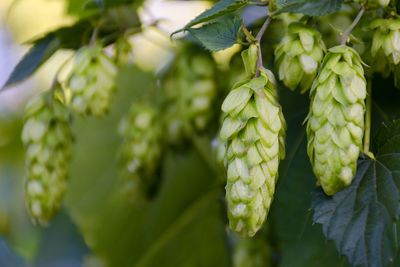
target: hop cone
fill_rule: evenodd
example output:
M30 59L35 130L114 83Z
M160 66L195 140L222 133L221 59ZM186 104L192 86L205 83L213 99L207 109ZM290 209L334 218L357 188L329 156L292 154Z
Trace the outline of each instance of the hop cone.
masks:
M112 94L115 89L114 83L114 79L117 71L115 66L111 59L103 52L101 46L95 46L91 47L85 47L78 51L75 59L73 68L68 81L68 86L71 92L71 107L77 112L81 114L93 115L97 117L103 116L110 108Z
M129 114L121 120L119 127L119 133L123 138L123 142L120 149L120 165L125 175L124 190L134 201L142 199L145 192L152 186L153 180L154 172L158 165L162 147L161 143L162 131L158 113L152 106L137 104L133 104L130 109Z
M267 267L271 265L271 259L269 249L264 239L258 238L253 238L251 239L245 239L239 240L236 244L234 249L233 262L233 267Z
M308 154L312 163L314 172L326 194L333 195L342 188L350 184L356 172L357 161L362 143L364 123L364 100L366 96L366 83L360 57L354 49L346 46L337 46L330 49L323 62L319 73L311 89L311 105L308 117L307 133L308 137Z
M285 86L294 91L297 87L300 87L302 94L310 88L316 75L326 49L319 32L312 28L295 22L290 24L288 28L288 32L277 47L275 53L276 66L279 74L279 79L282 80Z
M252 236L260 229L266 218L273 196L278 175L279 162L284 156L284 139L286 126L281 109L277 101L275 93L275 82L273 74L268 70L261 68L259 77L236 84L223 102L222 107L225 117L220 133L221 139L226 141L226 162L227 174L226 197L228 205L228 215L231 229L236 231L241 237Z
M391 71L395 74L396 84L400 86L400 41L400 19L375 19L371 24L371 28L374 32L371 49L371 56L375 59L373 63L373 68L384 76L388 76Z
M25 113L25 120L22 135L22 140L24 144L26 152L26 179L25 190L28 209L33 219L42 225L46 225L49 220L53 217L60 207L65 190L68 173L68 163L70 158L71 152L72 135L69 122L70 116L61 98L53 96L52 92L45 92L32 99L27 105Z
M379 6L384 7L388 6L391 0L355 0L355 2L366 3L370 4L371 5L375 5Z
M214 80L215 70L215 64L210 56L202 52L198 52L198 50L184 49L182 54L179 55L174 65L163 82L163 88L166 98L166 109L167 131L170 142L176 143L183 138L190 135L195 132L200 132L206 130L209 123L214 114L213 111L213 105L217 95L217 88Z

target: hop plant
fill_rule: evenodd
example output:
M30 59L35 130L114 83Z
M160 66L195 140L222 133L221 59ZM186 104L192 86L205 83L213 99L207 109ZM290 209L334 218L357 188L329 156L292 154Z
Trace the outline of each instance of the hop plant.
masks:
M289 25L287 33L275 50L275 58L277 70L279 74L279 79L282 80L285 85L292 90L294 90L298 87L300 87L302 93L308 90L311 86L316 75L326 49L320 34L317 30L296 22Z
M71 107L80 114L93 115L97 117L101 117L109 110L111 103L111 98L112 94L115 89L114 81L117 70L112 60L102 51L102 47L98 45L94 46L83 47L79 50L76 55L72 71L68 80L68 87L71 93Z
M400 79L399 66L400 68L400 19L376 19L371 23L370 27L374 32L371 48L371 56L375 59L373 63L373 68L384 76L388 76L392 70L395 75L396 83L399 83Z
M72 135L70 127L70 114L64 105L64 101L59 94L53 95L53 92L45 92L33 98L27 105L25 113L25 119L22 134L22 140L24 144L26 153L26 174L25 191L28 209L33 219L42 225L47 225L48 221L53 217L60 207L65 190L68 173L68 164L71 154Z
M223 102L222 107L225 116L220 133L220 138L226 142L226 162L227 174L226 197L228 205L228 215L231 229L236 231L241 237L252 236L260 229L266 218L273 196L278 175L279 160L284 158L284 141L286 125L281 109L276 99L274 75L268 70L261 67L259 77L236 84Z
M345 186L349 186L356 172L357 161L362 143L364 123L364 111L365 107L364 100L366 96L366 82L360 56L354 49L346 46L337 46L330 49L322 64L321 69L311 89L311 103L307 126L308 144L308 152L314 172L326 194L332 195Z
M150 105L134 104L131 107L128 115L122 119L119 125L119 133L123 138L123 142L120 149L120 166L125 174L124 190L130 197L133 201L142 199L148 189L152 186L154 174L160 158L162 149L162 131L158 113L156 109Z
M174 65L163 82L163 88L166 98L166 115L168 136L171 143L176 143L183 138L197 132L205 131L213 115L212 108L217 95L217 87L214 80L215 70L215 64L210 56L191 47L183 50L177 59Z

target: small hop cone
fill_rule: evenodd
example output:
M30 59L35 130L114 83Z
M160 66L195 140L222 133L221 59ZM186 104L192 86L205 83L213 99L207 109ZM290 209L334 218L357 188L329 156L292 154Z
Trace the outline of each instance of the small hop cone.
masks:
M308 154L312 164L314 172L326 194L332 195L350 184L356 172L357 162L362 144L364 125L364 118L366 90L366 83L360 57L354 49L346 46L337 46L330 49L322 64L320 72L314 82L310 93L311 101L310 111L308 115L307 133L308 139Z
M315 77L318 71L319 66L323 58L326 48L319 32L312 28L296 22L289 25L287 34L285 35L275 51L276 66L279 74L279 79L282 80L285 86L293 90L299 87L302 93L306 92L310 88Z
M399 86L398 82L397 82L400 77L399 69L400 65L400 19L376 19L371 23L370 27L374 32L371 48L371 55L374 59L372 66L374 70L381 73L385 77L389 76L391 71L394 73L396 81L397 86Z
M146 193L147 189L152 186L154 173L158 165L161 154L162 146L161 141L162 135L162 131L158 113L152 106L137 104L133 104L130 109L129 113L126 117L122 119L119 125L119 133L123 138L123 142L120 149L120 167L125 175L124 190L131 198L134 202L137 200L141 200Z
M227 172L226 198L228 206L228 215L231 229L243 237L251 237L259 230L266 218L273 196L278 175L278 168L280 160L284 158L284 143L286 124L280 107L277 101L275 91L275 80L273 74L268 70L261 68L259 77L236 84L223 102L222 109L226 115L220 133L220 138L226 142L226 152L225 157Z
M115 90L115 79L117 68L113 62L102 50L101 46L97 45L83 48L77 52L72 71L68 80L68 85L71 95L71 107L78 113L82 115L93 115L97 117L102 117L110 109L112 94Z
M217 87L214 80L215 70L215 64L209 55L197 51L185 50L179 57L163 82L163 88L166 98L166 116L168 136L171 143L176 143L185 137L189 136L195 132L201 132L207 129L209 123L214 114L212 108L217 95Z
M370 5L376 6L387 7L389 4L391 0L355 0L355 2L364 3L368 3Z
M70 114L64 105L63 100L57 97L53 96L52 92L46 92L34 97L26 106L24 126L22 132L22 139L26 153L26 174L25 191L28 209L33 219L42 225L47 225L48 221L53 217L60 207L65 190L68 173L68 165L71 154L71 145L73 139L69 122L70 120Z

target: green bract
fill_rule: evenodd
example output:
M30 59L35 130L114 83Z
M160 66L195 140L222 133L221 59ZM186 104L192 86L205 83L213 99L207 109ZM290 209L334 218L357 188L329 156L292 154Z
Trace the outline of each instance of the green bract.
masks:
M209 123L214 114L212 109L217 93L217 88L214 80L215 70L215 64L210 56L196 48L188 47L182 51L182 54L178 55L174 65L167 75L163 82L163 92L165 93L166 101L165 106L168 138L171 143L176 143L185 137L189 136L194 133L206 130Z
M275 78L269 70L261 68L259 77L236 84L223 102L222 107L225 116L220 133L221 139L226 141L226 147L225 162L227 170L226 198L228 205L228 215L231 229L236 231L241 237L252 236L260 229L266 218L273 196L278 175L278 168L280 159L284 158L285 152L284 142L286 125L280 106L277 101L275 90Z
M122 119L119 125L119 133L123 138L123 142L120 149L120 166L124 175L124 190L129 196L134 201L142 199L154 181L154 172L158 165L162 149L162 133L161 124L157 110L152 106L134 103L131 107L128 115Z
M298 87L300 87L302 93L308 90L311 86L316 75L326 49L319 32L312 28L296 22L289 24L287 35L285 35L275 51L275 57L276 67L279 74L279 79L282 80L285 85L292 90L294 90Z
M28 209L33 219L42 225L46 225L53 216L59 210L65 190L68 173L68 164L71 154L72 135L69 122L70 120L70 115L63 102L63 99L53 96L53 92L46 92L40 94L32 99L27 105L25 113L25 119L22 134L22 140L24 144L26 152L26 176L25 191Z
M366 96L366 83L360 57L354 49L346 46L337 46L330 49L322 64L320 72L314 82L310 93L311 99L310 111L308 117L307 133L308 137L308 154L312 163L314 172L326 194L330 195L334 194L344 187L350 185L356 171L357 161L362 143L364 124L364 111L365 107L364 100Z
M110 108L112 93L115 89L114 81L117 70L112 60L102 51L102 47L98 45L81 48L76 55L72 71L68 80L68 87L71 92L71 107L77 112L81 114L92 115L99 117L103 116Z
M389 75L391 71L395 74L396 84L400 85L400 19L376 19L371 23L370 27L374 32L371 49L371 54L374 59L373 68L377 71L381 73L385 77Z

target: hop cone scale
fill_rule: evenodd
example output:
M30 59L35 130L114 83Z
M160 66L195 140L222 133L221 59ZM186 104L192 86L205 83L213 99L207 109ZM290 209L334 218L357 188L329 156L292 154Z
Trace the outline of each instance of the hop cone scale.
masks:
M159 159L161 155L162 146L161 142L162 138L162 133L161 124L157 110L153 107L149 105L139 104L133 104L130 109L129 114L121 120L119 127L119 133L123 138L123 142L120 149L120 166L125 174L124 190L132 200L141 200L146 193L146 190L152 185L153 179L153 175L158 165Z
M33 219L42 225L46 225L53 216L59 210L65 190L68 173L68 164L71 154L72 135L69 122L70 116L68 111L60 98L53 96L52 92L45 92L35 97L28 103L25 113L25 120L22 135L22 140L24 144L26 152L26 176L25 191L28 209Z
M252 236L260 229L266 218L273 196L278 175L279 162L285 155L284 141L286 125L281 109L277 101L275 91L275 82L273 74L268 70L261 68L259 77L236 84L223 102L222 107L225 116L220 133L221 139L226 141L225 163L227 170L226 198L228 206L228 215L231 229L235 231L242 237Z
M75 58L73 68L68 81L68 87L71 93L71 107L78 113L82 115L93 115L97 117L101 117L110 109L112 93L115 91L115 81L114 81L117 69L113 62L102 50L101 46L95 45L97 46L84 47L79 50Z
M287 35L285 35L275 51L276 66L279 74L279 79L282 80L285 86L293 90L299 87L302 93L309 90L316 75L326 49L325 45L319 32L311 27L306 26L296 22L289 24Z
M330 49L322 64L320 72L314 82L310 93L311 99L311 105L308 117L307 131L308 139L308 152L314 172L326 194L332 195L344 187L350 185L356 171L358 157L361 149L364 126L364 117L366 90L366 83L360 57L354 49L346 46L337 46Z

